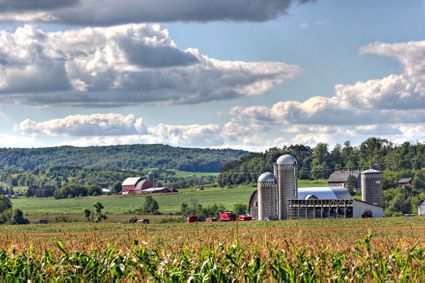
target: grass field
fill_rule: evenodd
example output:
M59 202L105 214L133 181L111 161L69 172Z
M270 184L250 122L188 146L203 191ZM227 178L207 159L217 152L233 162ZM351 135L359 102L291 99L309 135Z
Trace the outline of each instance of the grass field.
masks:
M37 214L41 215L48 214L69 214L82 213L85 208L91 208L94 203L100 201L105 207L105 212L113 214L123 214L142 207L144 202L145 196L141 195L134 195L126 196L111 196L91 197L63 199L57 200L53 198L22 198L12 200L14 208L20 208L28 215L32 215ZM251 195L255 188L251 186L240 186L233 188L205 188L203 191L196 188L182 189L179 193L173 194L154 195L154 199L158 201L161 213L172 213L179 212L181 204L185 202L189 204L195 201L204 206L211 205L215 203L225 205L226 208L231 209L234 204L247 204Z
M0 278L38 281L51 279L68 281L79 279L109 281L116 279L131 281L143 280L177 282L192 280L213 282L230 281L254 282L266 280L292 282L337 281L375 281L417 282L425 280L425 227L423 218L412 218L308 220L234 222L226 223L158 224L147 225L100 223L78 223L13 226L0 226Z
M81 213L86 208L90 208L95 202L99 201L104 205L106 213L113 214L124 214L142 207L145 199L145 195L132 195L130 196L111 196L91 197L63 199L57 200L53 198L22 198L12 200L14 207L22 209L26 215L67 214L72 214ZM226 188L206 187L203 191L196 188L181 189L179 193L173 194L153 195L158 202L160 207L160 212L166 214L175 213L180 211L180 207L183 202L189 204L195 201L204 206L215 204L222 204L228 209L232 209L235 204L248 204L250 196L256 187L252 185L242 185L232 188ZM300 181L299 187L325 186L324 181Z
M178 177L187 177L194 176L198 177L207 176L212 176L216 177L220 174L219 173L213 172L192 172L176 170L171 170L171 169L168 171L174 171Z

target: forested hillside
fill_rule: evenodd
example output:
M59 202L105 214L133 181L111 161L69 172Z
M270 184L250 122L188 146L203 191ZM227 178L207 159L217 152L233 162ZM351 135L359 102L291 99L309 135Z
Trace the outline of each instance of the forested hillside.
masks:
M140 170L146 168L174 169L195 172L219 172L222 165L231 161L237 160L241 157L246 156L248 152L238 150L224 149L210 149L188 148L171 147L166 145L155 144L153 145L126 145L94 147L73 147L69 146L59 147L26 149L6 148L0 149L0 172L19 171L24 171L28 172L38 169L45 169L59 167L74 167L91 169L126 170Z
M381 170L399 171L406 170L417 170L425 167L425 144L421 143L411 144L407 142L400 145L395 145L387 140L376 138L369 138L357 147L352 146L348 140L343 145L337 144L334 148L330 150L327 144L321 143L317 144L314 148L302 145L297 145L285 146L282 148L272 148L264 153L252 153L236 161L231 162L222 167L222 171L218 179L221 185L228 185L252 182L256 182L258 175L264 172L273 170L272 164L281 155L287 153L292 154L298 160L299 166L299 177L302 179L320 179L327 178L333 171L341 169L364 169L373 168Z

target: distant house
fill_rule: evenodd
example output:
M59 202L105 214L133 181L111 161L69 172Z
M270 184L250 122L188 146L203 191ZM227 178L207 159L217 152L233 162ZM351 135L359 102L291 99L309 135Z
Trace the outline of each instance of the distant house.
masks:
M153 186L152 182L149 180L144 179L141 177L130 177L126 179L125 179L122 184L122 193L125 194L141 192L142 190L150 188Z
M346 171L338 170L340 171L335 171L329 176L328 181L328 186L331 187L347 187L347 182L350 175L355 177L357 181L357 188L360 188L360 171L355 170L353 171L349 171L351 170Z
M401 178L398 182L398 186L402 188L406 186L407 185L412 185L412 180L414 180L410 177L406 177L408 178Z
M425 216L425 199L423 199L417 204L418 214L420 216Z

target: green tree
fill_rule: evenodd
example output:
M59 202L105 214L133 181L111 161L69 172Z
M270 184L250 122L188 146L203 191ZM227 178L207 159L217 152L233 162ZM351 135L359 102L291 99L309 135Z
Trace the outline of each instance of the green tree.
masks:
M12 208L12 204L10 200L4 196L0 196L0 213L1 213L11 208Z
M329 166L328 162L329 158L328 145L324 143L320 143L314 148L312 156L312 177L315 179L323 179L328 177L330 171L328 170Z
M351 175L349 175L347 179L347 187L353 195L357 190L357 178L355 176Z
M92 214L91 210L86 208L85 210L84 208L84 217L89 221L91 221L92 220L91 215Z
M233 209L234 212L239 215L245 215L247 212L247 205L245 204L234 204Z
M145 202L143 208L143 213L150 214L158 214L159 212L159 205L157 201L151 196L147 196L145 199Z
M10 220L10 224L16 224L14 225L25 224L29 224L29 220L25 218L23 213L22 210L18 209L14 210L13 209L12 215Z
M94 204L95 212L95 222L97 223L103 220L107 219L107 217L102 211L104 208L103 204L99 202L97 202Z
M95 222L97 223L102 221L103 220L107 219L107 215L102 212L102 211L104 208L103 204L99 202L97 202L92 206L94 207L94 211L91 210L87 208L84 211L84 217L89 221Z

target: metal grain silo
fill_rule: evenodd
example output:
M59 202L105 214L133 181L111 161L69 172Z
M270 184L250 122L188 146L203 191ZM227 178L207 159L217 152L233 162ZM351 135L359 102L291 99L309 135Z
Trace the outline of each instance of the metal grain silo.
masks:
M267 172L260 175L258 179L257 187L258 195L258 220L273 219L277 219L277 195L276 178L271 172Z
M297 171L298 167L297 164L297 160L291 155L286 154L279 157L276 162L277 164L277 172L278 202L278 219L288 219L288 200L297 199Z
M369 169L362 172L361 175L361 185L362 197L362 201L369 203L378 205L383 207L383 200L382 183L381 178L382 180L382 174L379 170Z

